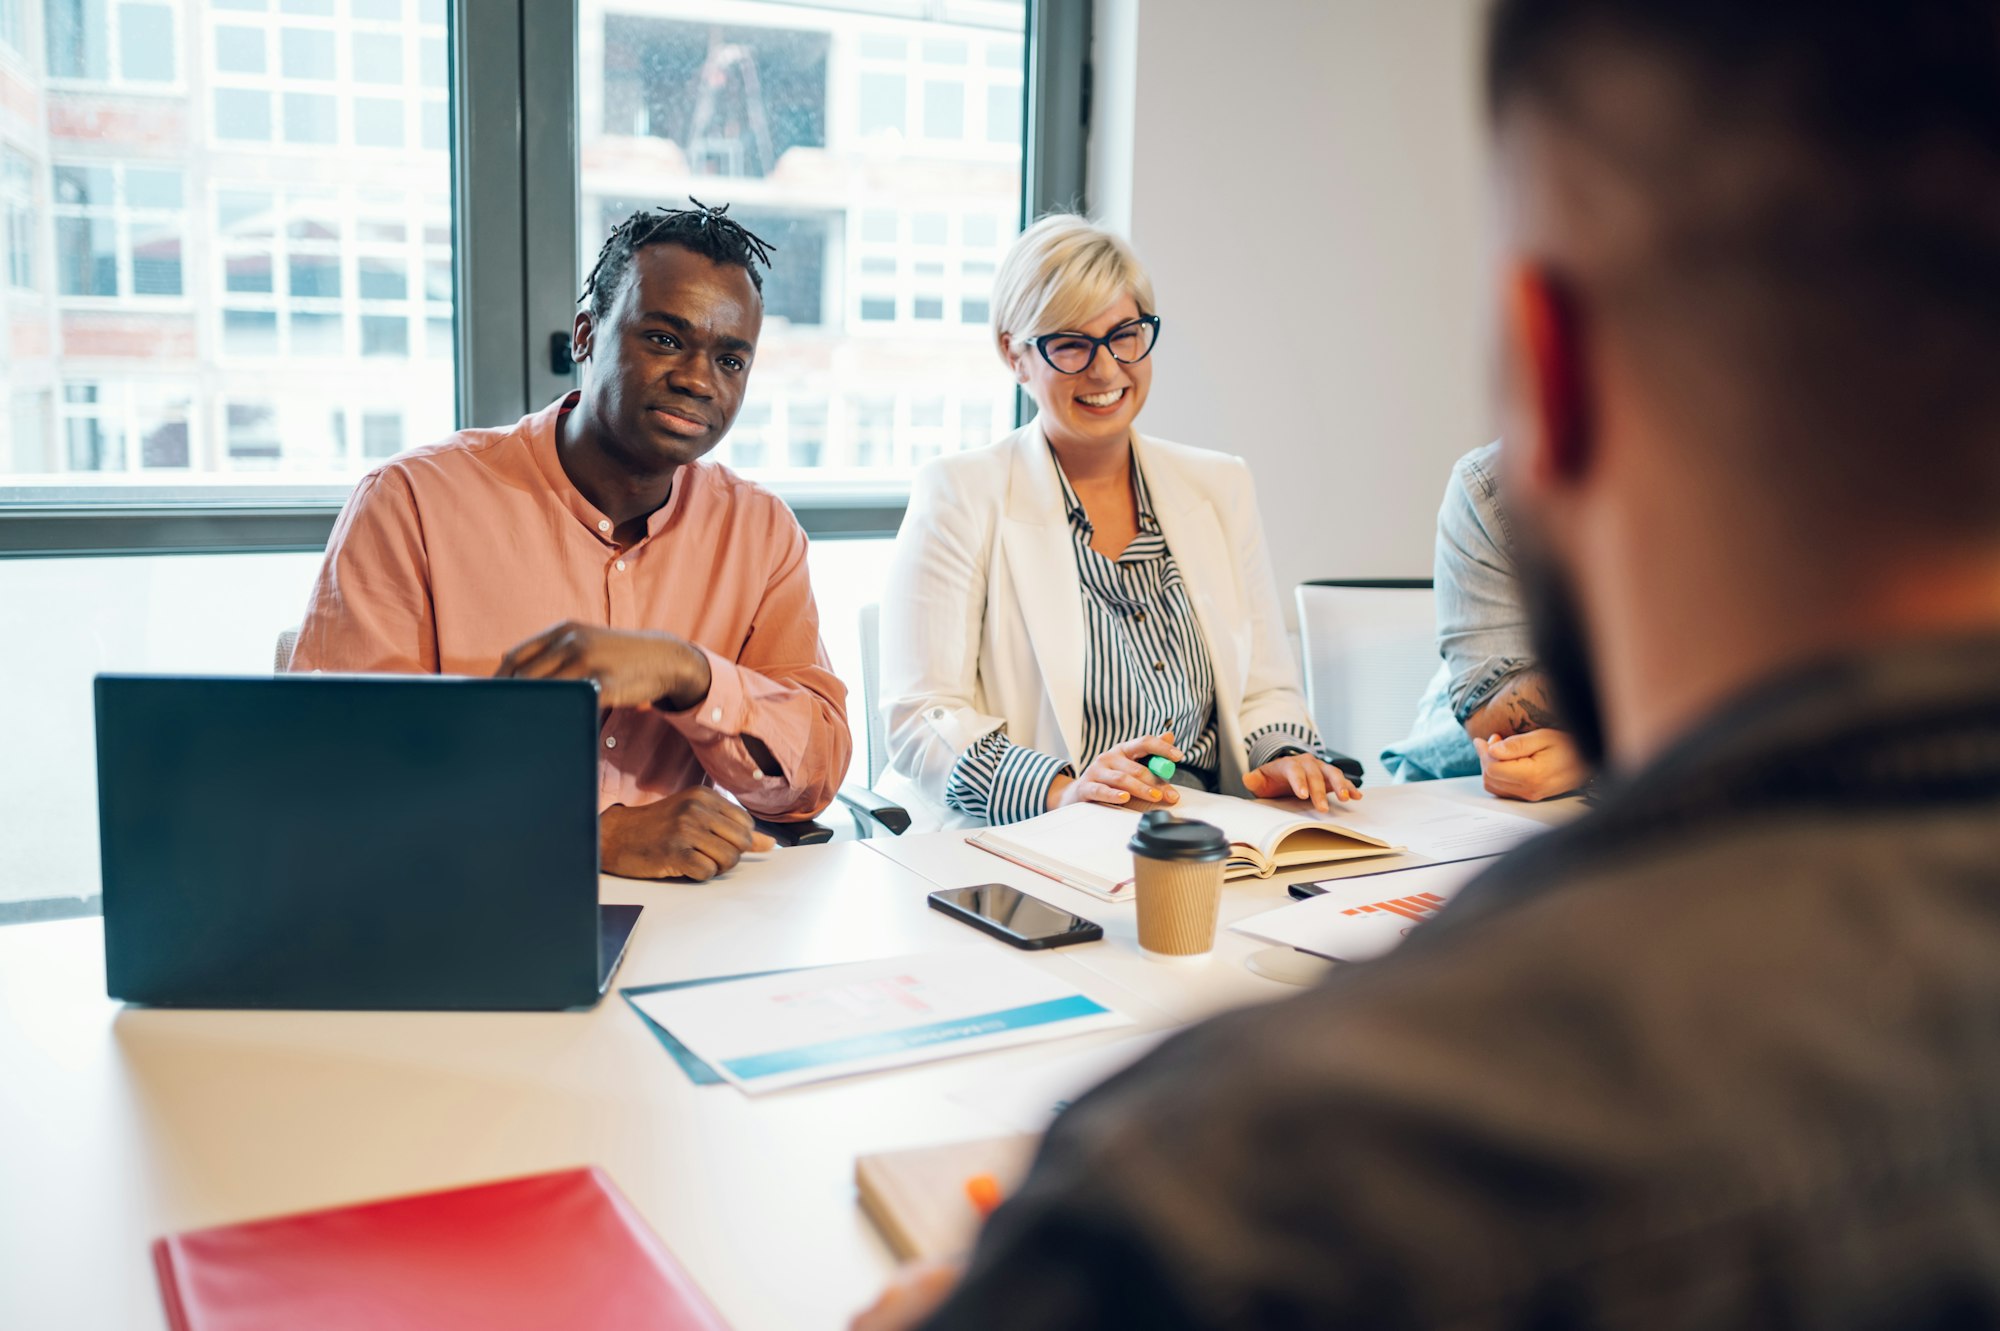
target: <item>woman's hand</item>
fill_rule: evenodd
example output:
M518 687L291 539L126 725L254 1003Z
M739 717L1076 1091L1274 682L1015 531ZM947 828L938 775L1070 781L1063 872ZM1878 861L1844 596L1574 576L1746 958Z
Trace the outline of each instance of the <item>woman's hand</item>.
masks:
M1117 806L1171 804L1179 802L1178 790L1143 766L1147 756L1159 755L1179 764L1185 757L1173 743L1172 731L1156 736L1142 736L1113 747L1097 757L1079 777L1058 776L1050 785L1046 807L1050 809L1081 802L1095 802Z
M1266 799L1292 797L1309 801L1315 809L1323 812L1330 811L1329 796L1342 802L1362 799L1362 794L1340 769L1309 754L1291 754L1273 760L1245 775L1245 787L1255 798Z

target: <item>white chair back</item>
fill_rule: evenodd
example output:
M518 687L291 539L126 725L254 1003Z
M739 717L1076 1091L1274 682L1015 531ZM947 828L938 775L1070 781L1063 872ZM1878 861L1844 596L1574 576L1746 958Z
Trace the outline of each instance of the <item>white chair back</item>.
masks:
M864 707L866 716L865 747L867 786L874 789L888 765L885 721L881 710L880 687L880 603L867 603L859 610L859 648L861 659Z
M1295 590L1309 711L1324 743L1363 762L1368 783L1381 784L1390 779L1380 760L1381 749L1407 736L1438 664L1433 589L1428 579L1301 583Z

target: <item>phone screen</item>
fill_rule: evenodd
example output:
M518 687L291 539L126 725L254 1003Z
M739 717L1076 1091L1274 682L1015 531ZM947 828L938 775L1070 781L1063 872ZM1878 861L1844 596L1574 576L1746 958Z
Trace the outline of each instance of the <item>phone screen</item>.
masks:
M989 930L1032 945L1058 941L1086 941L1101 937L1101 930L1093 923L1007 885L995 883L933 892L929 897L937 907L972 922L985 921Z

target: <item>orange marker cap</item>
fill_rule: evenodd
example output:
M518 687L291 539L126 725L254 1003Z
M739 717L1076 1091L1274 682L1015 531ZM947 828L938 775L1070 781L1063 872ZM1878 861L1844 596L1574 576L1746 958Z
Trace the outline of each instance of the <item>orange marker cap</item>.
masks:
M967 1179L964 1186L967 1198L982 1217L989 1216L1002 1202L1002 1193L998 1180L991 1174L978 1174Z

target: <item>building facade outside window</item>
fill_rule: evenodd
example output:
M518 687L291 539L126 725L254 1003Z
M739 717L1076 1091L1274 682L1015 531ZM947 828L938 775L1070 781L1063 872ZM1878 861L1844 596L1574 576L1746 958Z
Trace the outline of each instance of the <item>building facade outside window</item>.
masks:
M582 0L579 32L583 271L609 227L640 206L686 207L688 196L721 205L777 247L767 286L765 331L743 416L715 456L753 476L782 487L848 483L898 488L928 458L988 443L1014 424L1012 383L992 349L988 327L992 276L1020 221L1026 9L1020 0L970 0L937 9L948 18L909 18L868 3L787 3L782 0Z
M32 291L37 287L37 223L40 182L32 158L9 146L0 152L0 197L4 197L7 285L15 290Z
M0 485L349 483L376 461L457 425L446 5L443 0L53 0L0 10L0 105L36 114L0 118L0 202L4 200L9 338L0 343L0 387L10 407L0 420Z
M162 0L45 0L43 10L49 78L73 83L139 88L171 87L180 83L179 39L180 5Z

